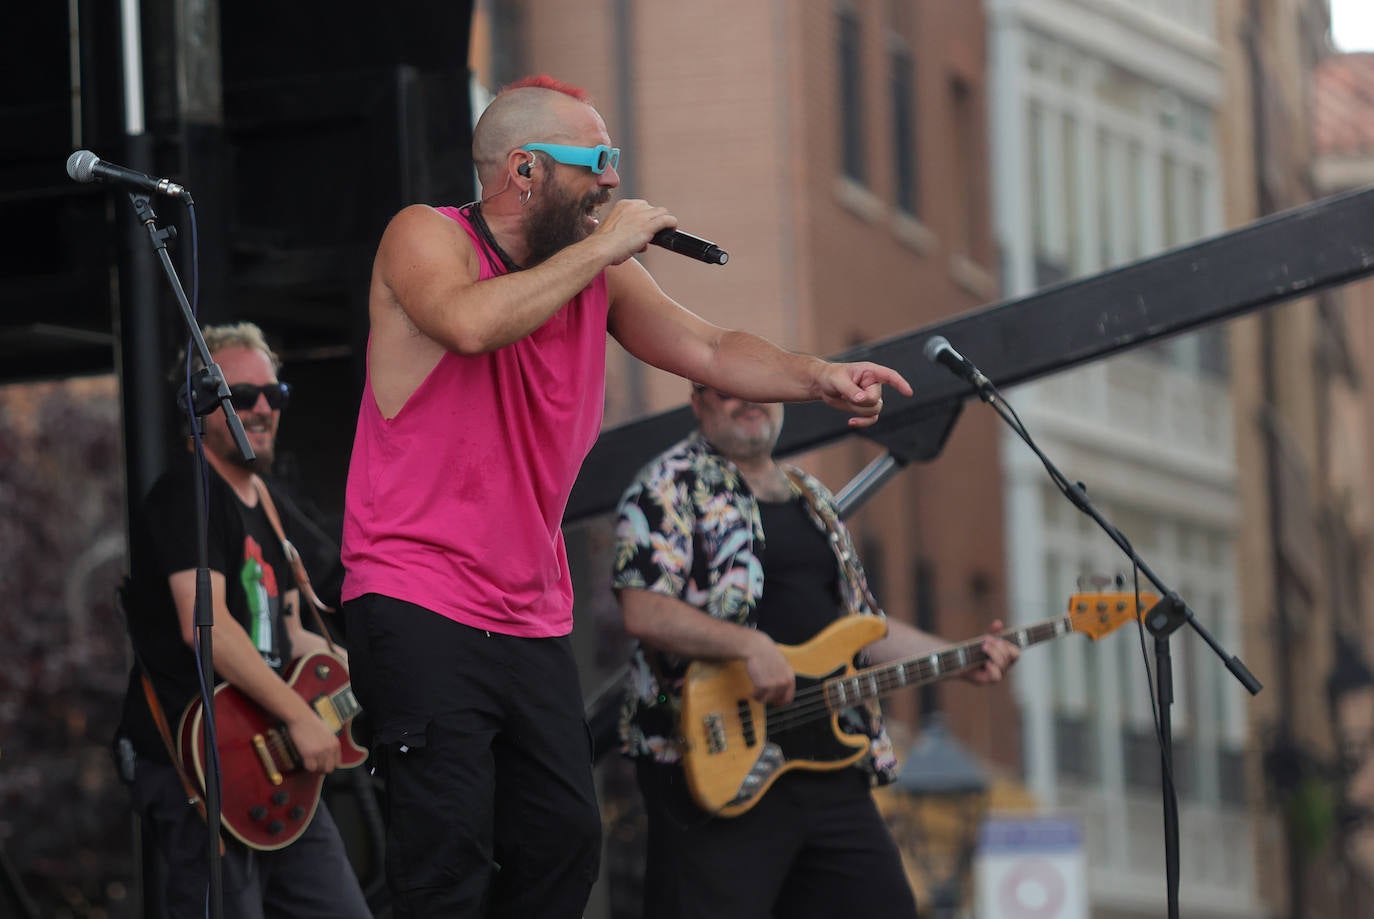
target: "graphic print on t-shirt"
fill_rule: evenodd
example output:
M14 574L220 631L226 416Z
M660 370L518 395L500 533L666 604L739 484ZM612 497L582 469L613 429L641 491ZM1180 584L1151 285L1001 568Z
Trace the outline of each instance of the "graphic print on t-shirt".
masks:
M280 605L280 596L274 570L264 559L260 544L251 536L245 536L243 557L244 562L239 575L248 608L248 630L253 644L270 667L279 668L282 664L277 633L275 626Z

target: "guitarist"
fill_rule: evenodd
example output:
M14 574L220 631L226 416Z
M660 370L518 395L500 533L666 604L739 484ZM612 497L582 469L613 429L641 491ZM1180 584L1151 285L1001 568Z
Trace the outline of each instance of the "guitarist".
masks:
M243 323L205 328L203 336L231 391L234 405L258 460L254 466L243 465L221 411L207 418L203 438L208 471L208 557L214 614L213 653L216 680L229 682L285 724L307 769L326 774L340 764L340 741L280 674L295 656L328 648L323 638L301 626L297 583L258 493L255 468L270 468L276 434L288 390L277 378L279 362L256 325ZM152 682L171 733L190 700L199 694L193 624L197 550L192 464L187 456L156 482L133 518L132 576L126 605L131 638ZM224 917L287 915L304 919L366 919L371 915L328 809L321 802L311 823L295 843L274 851L253 851L226 835L222 862ZM133 751L131 790L134 803L166 864L165 904L169 918L206 916L208 861L206 823L198 810L188 804L188 792L146 698L139 666L134 665L118 734L121 748ZM184 357L172 374L184 381Z
M690 800L673 737L683 677L690 659L744 660L757 700L774 705L792 701L796 676L777 644L803 644L842 614L880 615L831 494L814 478L771 459L783 421L783 405L754 403L696 384L690 401L700 429L649 463L621 499L613 577L627 633L639 640L621 729L625 752L637 760L637 777L649 814L644 917L831 917L839 915L912 918L917 910L898 851L869 793L870 785L893 781L898 766L877 707L847 710L840 718L844 730L871 738L870 753L854 767L826 771L786 770L750 809L733 818L715 817L698 809ZM866 665L912 657L948 644L891 618L886 636L865 649ZM979 685L999 681L1020 654L1016 647L995 636L1002 624L995 623L982 645L989 659L966 677ZM833 738L828 720L811 722ZM811 738L796 741L804 751Z

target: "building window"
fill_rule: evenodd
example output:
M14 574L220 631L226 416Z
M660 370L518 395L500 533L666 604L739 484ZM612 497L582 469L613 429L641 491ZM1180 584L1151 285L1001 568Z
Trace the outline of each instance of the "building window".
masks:
M1055 756L1060 776L1086 783L1098 783L1101 779L1101 771L1097 753L1095 725L1082 716L1072 716L1056 713L1054 723Z
M962 224L956 235L957 251L975 261L979 252L984 204L983 191L980 182L982 160L978 142L980 121L973 86L962 78L955 77L950 80L950 91L953 128L955 187L962 198L959 212Z
M1072 264L1066 239L1075 220L1074 204L1076 200L1073 183L1077 180L1075 150L1072 144L1072 120L1032 99L1027 109L1028 136L1026 143L1030 174L1029 191L1032 222L1032 243L1036 287L1043 288L1067 279L1071 273Z
M910 50L895 40L890 55L890 85L892 112L892 128L894 167L895 203L901 212L914 216L919 214L916 127L915 63Z
M1054 656L1049 688L1054 712L1054 745L1060 778L1111 787L1118 782L1137 793L1159 788L1160 760L1152 705L1153 691L1145 676L1146 660L1153 667L1154 657L1142 658L1138 628L1129 622L1117 633L1092 646L1073 641L1058 642L1046 652ZM1244 780L1234 769L1236 751L1245 748L1245 705L1233 701L1238 688L1230 674L1210 657L1199 658L1179 643L1174 644L1173 774L1181 797L1214 808L1244 799ZM1196 616L1228 646L1239 644L1233 591L1198 586L1232 584L1235 574L1233 537L1200 522L1098 497L1099 507L1192 603ZM1051 604L1082 588L1084 575L1111 574L1120 561L1085 516L1066 516L1059 493L1046 484L1041 496L1046 508L1046 548L1041 560Z
M864 100L862 66L862 34L858 12L847 4L842 4L836 12L838 42L839 104L841 139L841 163L844 176L862 184L867 184L867 156L864 125Z
M1218 380L1225 380L1230 378L1230 368L1227 333L1224 326L1214 326L1203 329L1196 333L1198 344L1199 369L1203 375Z

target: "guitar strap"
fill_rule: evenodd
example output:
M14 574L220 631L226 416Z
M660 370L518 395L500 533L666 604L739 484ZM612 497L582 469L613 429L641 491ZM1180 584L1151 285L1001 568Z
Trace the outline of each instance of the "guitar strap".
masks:
M133 647L135 661L139 670L140 679L146 702L152 715L160 737L169 756L170 761L180 780L186 796L187 803L195 807L202 820L207 820L205 803L203 797L184 769L180 755L172 738L169 724L146 667L137 648ZM127 613L125 609L125 587L121 586L117 594L117 603L127 623ZM224 855L224 843L222 837L219 842L220 854Z
M172 739L169 725L164 712L148 674L140 658L139 663L141 681L145 697L161 738L170 756L174 767L180 779L187 796L187 801L195 806L202 819L207 818L204 801L182 766L181 759Z
M836 506L831 502L822 501L805 483L800 470L784 466L785 476L802 495L813 512L823 523L837 555L842 575L854 588L849 591L842 591L849 607L847 615L861 615L860 603L865 603L876 616L886 616L863 575L852 540L842 527ZM881 709L876 698L863 703L871 728L879 732L871 735L870 753L875 764L880 755L885 758L890 754L891 742L881 724ZM856 657L856 665L867 667L873 662L868 648L863 648Z
M875 613L882 614L882 610L868 585L867 580L860 571L851 541L841 529L838 514L833 507L821 501L806 485L800 471L791 467L783 467L784 474L797 492L802 496L813 513L825 526L827 534L834 544L844 578L853 585L855 590ZM850 616L861 611L855 607L846 611Z
M260 477L254 475L253 482L264 511L291 567L306 606L310 609L314 623L332 652L337 653L337 649L332 639L331 634L320 615L321 611L333 613L334 609L324 604L314 590L299 554L294 546L285 535L278 513L270 493Z

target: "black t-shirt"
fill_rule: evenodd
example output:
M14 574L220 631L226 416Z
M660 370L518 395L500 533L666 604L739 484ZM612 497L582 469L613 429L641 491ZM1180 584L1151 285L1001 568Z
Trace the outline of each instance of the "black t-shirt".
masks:
M760 559L765 579L760 601L753 614L756 627L781 644L796 645L804 643L839 617L841 604L838 564L826 536L812 521L800 496L783 502L758 501L765 541Z
M777 642L787 645L803 644L837 619L842 611L838 563L825 535L812 521L800 496L784 502L758 502L766 541L760 559L765 577L763 590L754 614L757 627ZM783 744L790 756L808 759L831 758L823 753L834 745L834 734L826 718L795 722L788 727L770 726L770 738Z
M186 706L200 691L194 650L184 642L168 579L173 573L198 567L193 467L188 458L159 479L133 518L131 554L133 565L127 608L130 637L152 678L172 732ZM284 623L281 598L297 584L263 507L246 507L225 481L210 468L208 495L208 568L225 576L227 609L248 633L269 666L279 672L293 655ZM138 669L135 664L125 700L119 735L129 738L139 756L163 762L170 761L146 703Z

